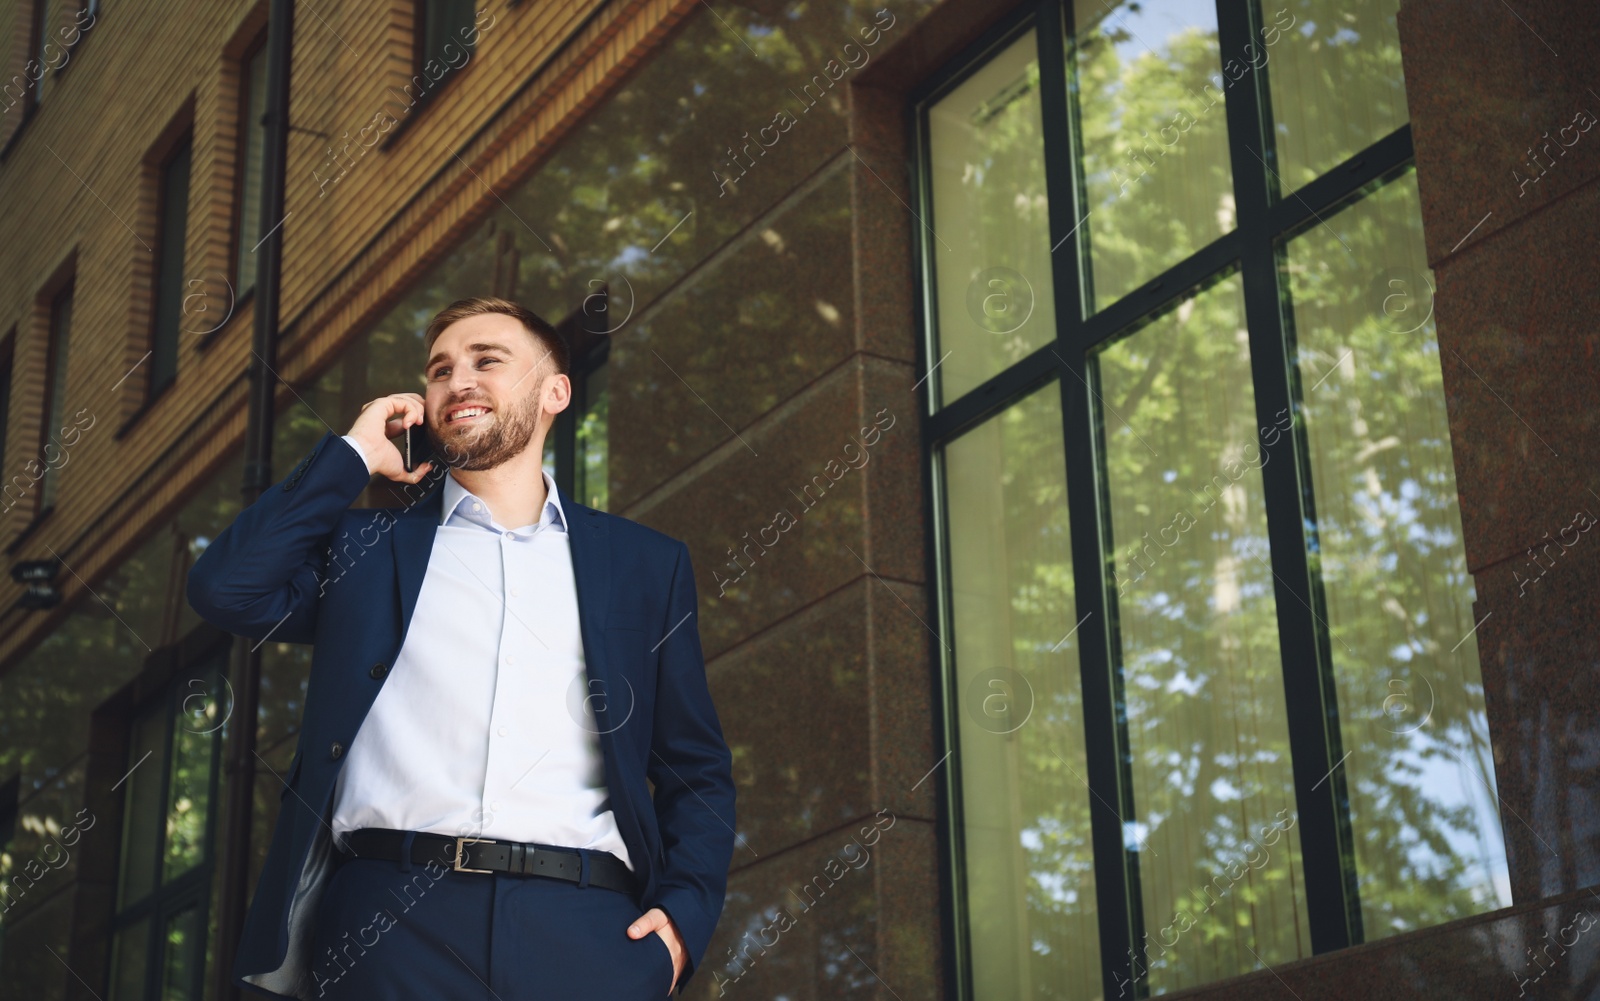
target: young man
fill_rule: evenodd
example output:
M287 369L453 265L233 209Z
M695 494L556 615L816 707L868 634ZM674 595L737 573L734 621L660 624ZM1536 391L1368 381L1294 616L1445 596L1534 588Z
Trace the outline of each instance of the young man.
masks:
M247 638L315 644L303 720L268 856L247 918L234 969L239 984L280 998L656 1000L683 986L700 963L722 910L735 827L731 757L709 694L697 628L695 582L685 543L571 500L542 466L544 436L571 399L567 346L551 325L512 301L479 297L451 303L426 328L426 394L399 393L368 402L346 436L327 433L286 479L266 492L210 543L189 574L188 600L205 619ZM375 473L408 485L404 509L349 509ZM438 460L407 471L392 438L422 423Z

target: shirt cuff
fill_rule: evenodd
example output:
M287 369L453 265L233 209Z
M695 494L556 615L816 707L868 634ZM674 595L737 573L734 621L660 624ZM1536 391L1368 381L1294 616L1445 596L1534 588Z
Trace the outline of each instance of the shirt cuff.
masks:
M353 436L347 434L341 437L362 459L370 474L372 470L371 462L368 460L363 448Z

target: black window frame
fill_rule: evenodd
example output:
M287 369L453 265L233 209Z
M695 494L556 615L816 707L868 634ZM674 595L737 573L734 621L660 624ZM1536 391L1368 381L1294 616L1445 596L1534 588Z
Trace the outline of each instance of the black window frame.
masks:
M1105 446L1092 353L1163 316L1211 284L1234 273L1241 279L1257 415L1267 427L1287 408L1297 419L1275 449L1288 460L1261 466L1312 953L1324 954L1364 942L1330 644L1321 579L1312 557L1319 543L1284 260L1288 241L1414 167L1410 121L1292 191L1268 175L1276 159L1266 74L1254 71L1227 89L1226 120L1237 227L1113 301L1084 310L1084 192L1078 182L1069 64L1074 13L1068 0L1031 0L1013 9L908 95L913 205L919 220L933 220L928 117L930 107L1010 43L1037 27L1045 172L1053 280L1058 303L1055 338L951 401L940 404L932 319L934 289L927 226L919 227L913 242L918 373L928 373L922 385L924 500L931 517L926 546L941 635L948 637L954 620L948 578L948 529L936 474L945 445L1053 380L1061 394L1070 530L1078 633L1089 795L1117 810L1090 810L1104 997L1147 996L1137 845L1130 851L1122 819L1135 817L1115 597L1107 575L1112 551L1103 461ZM970 950L964 909L961 792L956 768L945 769L941 800L947 876L955 888L954 959L958 996L972 997ZM1260 0L1217 0L1220 52L1241 53L1265 25ZM950 718L953 653L941 642L928 647L941 669L939 753L958 750Z

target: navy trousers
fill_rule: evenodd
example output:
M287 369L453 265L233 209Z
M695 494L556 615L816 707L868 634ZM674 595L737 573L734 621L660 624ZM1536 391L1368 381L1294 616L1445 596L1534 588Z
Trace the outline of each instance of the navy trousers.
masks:
M320 998L376 1001L663 1001L674 977L670 949L657 932L632 940L626 930L643 912L629 893L542 877L453 871L443 860L422 863L356 858L342 862L329 878L317 912L313 943L313 975Z

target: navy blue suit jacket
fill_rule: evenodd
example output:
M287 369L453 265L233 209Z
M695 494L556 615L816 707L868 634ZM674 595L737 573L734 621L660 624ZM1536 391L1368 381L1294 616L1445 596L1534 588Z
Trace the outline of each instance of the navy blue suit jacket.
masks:
M362 457L330 431L284 480L267 490L208 545L188 575L187 598L204 620L251 639L315 644L297 751L285 776L279 817L239 945L232 974L241 985L283 997L314 998L309 947L313 918L330 865L332 797L338 770L401 647L421 589L440 516L444 467L437 465L419 485L395 485L409 495L404 509L349 509L371 480ZM643 889L639 907L666 910L682 934L688 952L680 992L702 960L723 907L735 822L731 758L709 693L698 632L696 587L686 544L632 521L587 507L559 492L568 521L586 672L599 731L611 808Z

